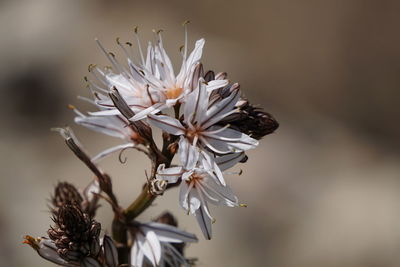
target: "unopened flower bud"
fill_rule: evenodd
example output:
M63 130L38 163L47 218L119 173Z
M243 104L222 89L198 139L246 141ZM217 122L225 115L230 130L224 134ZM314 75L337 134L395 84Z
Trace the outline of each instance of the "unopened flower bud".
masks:
M98 261L93 258L89 257L87 257L82 260L81 265L83 267L101 267L101 265Z
M54 217L55 226L48 230L48 234L50 238L54 243L60 257L69 262L80 262L86 259L87 264L91 264L95 261L85 258L89 257L96 258L100 250L99 237L101 227L99 223L90 218L88 214L84 213L78 205L65 205L60 207L58 212ZM85 265L88 266L98 266L96 265Z
M252 105L246 100L242 100L239 107L239 111L229 116L222 121L222 123L231 125L230 127L248 135L258 140L267 135L272 133L279 127L279 123L275 120L273 116L259 108Z
M116 267L119 265L118 258L118 252L116 247L113 241L109 236L105 235L103 240L103 244L105 263L106 263L108 267Z
M65 205L76 205L81 206L83 199L81 195L76 188L72 184L65 182L59 182L56 186L54 190L54 194L51 199L51 202L53 206L52 212L55 214L58 212L59 208Z

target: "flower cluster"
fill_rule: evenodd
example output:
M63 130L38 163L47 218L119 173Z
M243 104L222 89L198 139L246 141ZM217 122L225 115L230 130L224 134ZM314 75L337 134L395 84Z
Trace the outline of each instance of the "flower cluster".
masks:
M122 43L118 37L117 42L127 58L126 64L122 63L97 40L98 45L110 61L112 67L101 68L95 65L89 65L90 78L84 77L93 98L81 98L91 103L97 109L86 114L71 106L76 114L75 122L92 130L124 140L122 144L105 150L93 157L89 156L70 129L58 129L70 149L95 174L95 178L81 194L71 184L61 183L56 187L52 202L55 226L48 231L49 238L34 239L28 236L26 242L36 249L42 257L64 266L118 266L123 263L132 266L190 266L193 262L184 257L184 244L198 241L195 236L177 228L176 220L168 213L163 214L155 222L141 223L136 219L154 200L169 188L179 186L179 204L189 214L194 215L206 239L211 239L214 219L209 210L209 204L236 207L243 206L227 183L225 171L248 160L245 152L256 147L262 137L275 131L278 127L276 120L269 114L250 104L248 100L242 97L239 84L230 82L225 72L204 71L201 59L205 42L203 38L196 42L193 50L189 53L187 32L185 23L184 45L180 49L182 60L180 71L176 74L162 41L161 31L154 31L156 40L154 44L149 42L145 53L142 48L137 29L134 31L138 47L137 60L130 42ZM113 192L111 178L98 167L100 160L115 152L120 152L120 162L126 162L121 156L124 149L135 149L146 154L151 162L151 172L141 194L128 208L122 208ZM110 203L115 215L112 229L113 239L107 236L101 241L99 237L100 225L93 220L100 198ZM163 143L160 149L154 140L153 133L155 128L161 129Z

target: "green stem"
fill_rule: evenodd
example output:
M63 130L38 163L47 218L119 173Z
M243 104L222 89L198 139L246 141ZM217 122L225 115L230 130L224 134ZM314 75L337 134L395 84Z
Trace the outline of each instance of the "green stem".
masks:
M149 191L149 186L147 183L143 188L142 192L141 193L137 198L129 207L125 209L123 213L125 217L127 222L129 222L136 218L139 215L150 206L155 199L157 195L152 195Z

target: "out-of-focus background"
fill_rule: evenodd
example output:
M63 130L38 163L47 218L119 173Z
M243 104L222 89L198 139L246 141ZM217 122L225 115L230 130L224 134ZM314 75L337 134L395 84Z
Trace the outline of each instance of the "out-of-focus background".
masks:
M139 25L143 42L152 38L151 29L164 29L164 43L175 64L179 65L179 48L183 43L182 21L190 19L189 33L191 44L200 37L207 38L203 61L206 68L228 72L230 80L240 82L244 93L254 103L258 103L277 118L281 125L276 133L265 138L257 150L249 152L250 160L243 166L244 175L227 178L241 201L248 204L247 209L214 208L213 212L217 220L212 241L204 241L194 218L186 215L178 206L176 190L169 192L155 203L154 208L140 217L148 221L167 208L179 218L181 228L197 233L201 241L188 247L187 255L199 258L198 266L349 267L400 267L400 128L399 118L400 82L400 1L340 0L325 1L267 0L263 1L219 0L120 1L2 0L0 4L0 88L1 92L0 171L0 266L53 266L37 256L35 252L21 243L23 235L43 236L51 223L45 202L57 181L69 180L82 188L92 178L91 174L71 153L58 135L49 131L52 126L72 125L80 139L93 154L118 142L72 124L73 113L65 107L71 103L85 110L87 106L76 99L76 95L88 96L83 79L89 63L109 64L94 42L96 36L112 51L123 56L115 43L115 36L125 41L133 40L133 27ZM127 205L139 191L144 181L144 169L148 163L144 157L128 151L128 163L122 166L115 156L105 161L102 168L112 175L116 191L123 205ZM99 218L104 227L109 227L111 212L104 202Z

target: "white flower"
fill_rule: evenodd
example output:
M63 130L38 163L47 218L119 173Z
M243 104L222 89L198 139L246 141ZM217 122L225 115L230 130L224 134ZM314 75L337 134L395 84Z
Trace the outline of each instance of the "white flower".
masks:
M92 158L92 162L96 162L100 160L114 152L126 149L135 147L138 135L128 124L130 123L122 115L104 116L99 116L85 115L74 107L70 106L77 115L74 120L77 124L100 133L110 136L122 139L126 143L119 145L115 146L107 149L101 152Z
M138 267L144 266L145 261L150 263L154 266L161 266L166 262L177 262L181 264L187 264L183 256L177 251L173 247L170 243L197 242L198 240L195 235L188 233L170 225L153 222L139 225L138 230L135 235L134 244L131 249L131 265ZM181 266L179 265L171 265L174 266Z
M153 45L150 41L148 45L146 59L143 54L139 39L137 38L140 55L141 59L141 63L135 64L131 53L118 41L117 41L125 53L128 59L128 69L118 62L113 54L107 53L103 46L98 42L99 46L104 52L115 68L115 73L109 69L103 70L96 67L90 68L98 83L92 83L93 90L103 93L108 93L112 88L116 88L136 115L130 119L134 121L145 118L147 114L154 114L168 107L172 107L194 89L193 85L197 85L201 70L200 60L205 41L201 39L196 42L194 49L188 57L187 31L185 26L185 43L182 55L183 57L181 67L179 72L176 76L171 61L163 46L161 31L157 32L157 42ZM101 106L107 108L107 110L92 113L96 115L115 115L120 113L116 110L111 100L107 97L101 98L95 102ZM227 84L227 80L220 80L212 82L222 86Z
M206 147L216 153L225 154L235 152L239 152L254 148L258 145L258 141L238 131L228 128L230 125L222 126L217 125L220 121L236 111L234 108L240 97L240 93L238 88L234 89L229 96L219 101L209 103L209 97L210 93L214 88L210 90L206 85L202 79L201 79L197 88L191 93L187 97L184 107L184 116L183 123L176 119L163 115L148 115L148 119L152 124L169 133L175 135L182 135L194 145L200 144L201 147Z
M179 200L181 207L190 213L195 214L197 220L206 239L211 239L211 224L214 220L210 214L208 207L208 202L217 205L222 205L230 207L235 207L239 206L238 200L229 187L217 183L218 179L215 175L215 169L223 171L233 166L244 157L244 153L238 153L225 155L213 160L204 152L200 153L197 147L190 145L185 138L181 138L179 145L179 155L183 166L179 167L173 167L165 169L165 165L160 165L157 171L157 178L166 180L169 183L176 183L181 178Z

